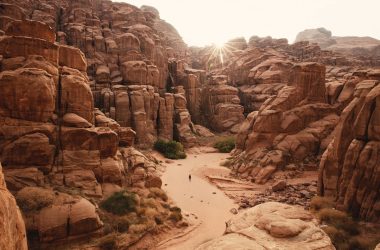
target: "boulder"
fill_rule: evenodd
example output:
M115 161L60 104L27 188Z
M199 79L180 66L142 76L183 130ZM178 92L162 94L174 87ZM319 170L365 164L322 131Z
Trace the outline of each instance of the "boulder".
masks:
M14 71L4 71L0 73L0 91L5 98L1 98L0 103L0 113L4 116L33 121L47 122L52 116L55 110L56 92L57 87L52 76L44 70L33 68L21 68Z
M318 226L317 220L308 212L302 208L275 202L267 202L246 210L240 213L227 222L226 234L220 237L200 245L197 249L283 249L297 249L301 246L307 249L329 249L334 250L335 248L327 234L321 229Z
M122 75L123 79L126 83L131 84L145 85L147 81L147 67L145 62L141 61L127 61L129 62L124 62L122 65Z
M58 48L59 58L58 57L59 65L61 66L65 66L71 68L76 69L83 72L86 72L87 68L87 64L86 59L83 53L80 49L73 47L64 45L60 45Z

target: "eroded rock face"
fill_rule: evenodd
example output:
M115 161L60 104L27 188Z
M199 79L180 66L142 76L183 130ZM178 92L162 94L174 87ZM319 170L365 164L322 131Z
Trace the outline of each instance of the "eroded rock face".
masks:
M117 118L124 122L122 126L98 110L94 110L94 99L87 73L87 64L85 56L78 48L54 43L55 32L40 22L28 20L11 22L6 35L1 37L1 54L0 91L4 94L0 102L0 155L4 168L5 179L10 190L17 194L17 201L25 216L27 232L31 235L29 241L33 247L48 246L53 242L62 241L72 241L97 235L102 233L103 224L98 215L98 204L105 194L109 195L109 185L118 190L127 187L161 187L160 178L155 174L156 165L138 151L132 148L137 133L141 138L146 138L145 131L134 131L129 127L134 123L148 132L155 131L154 122L157 118L153 110L158 110L159 96L155 94L153 86L126 86L116 87L117 101L121 111L132 111L117 113ZM13 221L5 224L14 235L4 238L7 250L15 244L15 249L26 249L25 234L20 233L24 228L20 225L14 230L12 223L19 223L17 216L20 216L14 201L9 198L0 204L4 205L4 211ZM101 83L111 77L107 69L103 67L98 70L98 79ZM107 96L110 110L113 92L109 91ZM167 117L161 117L173 122L173 112ZM118 145L131 148L121 150ZM18 43L24 44L17 51ZM148 138L151 143L155 134ZM113 109L113 117L116 118L116 113ZM74 191L78 195L71 195Z
M28 249L27 243L26 236L25 224L15 199L11 193L7 189L2 171L1 163L0 166L0 221L1 219L0 228L1 237L0 240L0 249L20 250L24 250Z
M327 104L325 100L325 87L324 83L325 73L325 69L323 65L312 63L295 64L291 69L285 68L285 72L289 72L287 78L288 83L279 90L277 96L273 96L267 99L260 107L259 111L255 111L248 115L247 119L240 128L237 138L236 150L234 153L234 169L235 173L243 177L247 177L258 183L263 183L267 181L276 170L281 169L289 163L298 163L303 161L309 156L314 156L320 153L320 147L324 139L329 136L338 121L338 117L333 107ZM280 75L286 75L284 71L280 71Z
M366 73L361 71L362 79L368 78L358 82L354 88L353 99L343 111L341 117L334 134L334 138L324 153L320 163L319 190L321 195L334 197L337 201L337 208L351 212L354 216L373 221L378 221L380 217L378 189L380 184L379 179L379 156L380 148L379 125L380 99L380 77L375 77L370 71ZM367 79L372 77L372 81Z
M335 249L330 239L323 230L319 228L317 222L310 213L306 211L302 208L275 202L267 202L244 211L240 214L228 221L225 235L205 243L196 249L256 249L296 249L301 246L307 249Z

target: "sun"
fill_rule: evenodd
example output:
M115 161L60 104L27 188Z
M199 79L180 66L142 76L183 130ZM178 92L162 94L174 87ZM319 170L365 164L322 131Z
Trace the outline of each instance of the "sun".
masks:
M225 46L225 42L224 42L218 41L220 42L214 42L213 44L216 49L223 49Z
M222 42L214 42L209 48L209 55L208 62L209 64L214 66L218 65L223 67L228 59L233 53L235 49L227 42L228 43Z

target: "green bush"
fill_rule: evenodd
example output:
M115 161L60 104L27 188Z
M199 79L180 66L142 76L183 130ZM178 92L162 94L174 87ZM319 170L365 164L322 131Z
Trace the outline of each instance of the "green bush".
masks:
M186 158L186 154L184 151L183 145L181 143L174 141L166 141L159 139L154 144L154 149L158 151L163 154L166 158L173 159L182 159Z
M227 137L229 138L225 138L221 140L220 140L214 144L214 148L216 148L222 153L228 153L232 151L235 147L235 139L232 137Z
M124 215L130 212L134 212L136 211L137 201L136 196L134 193L130 193L126 191L120 191L122 192L117 192L112 195L104 201L101 204L101 208L102 208L108 212L118 215Z

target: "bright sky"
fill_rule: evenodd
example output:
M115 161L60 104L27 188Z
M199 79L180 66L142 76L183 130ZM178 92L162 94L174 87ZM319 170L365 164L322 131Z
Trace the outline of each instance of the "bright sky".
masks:
M294 40L297 33L305 29L323 27L332 31L333 35L340 36L371 36L380 40L380 0L253 0L139 0L113 0L120 2L127 2L136 6L149 5L159 9L160 17L174 26L188 45L196 45L201 46L214 43L221 44L232 38L243 36L247 39L252 35L265 36L269 35L275 38L287 38L291 44Z

